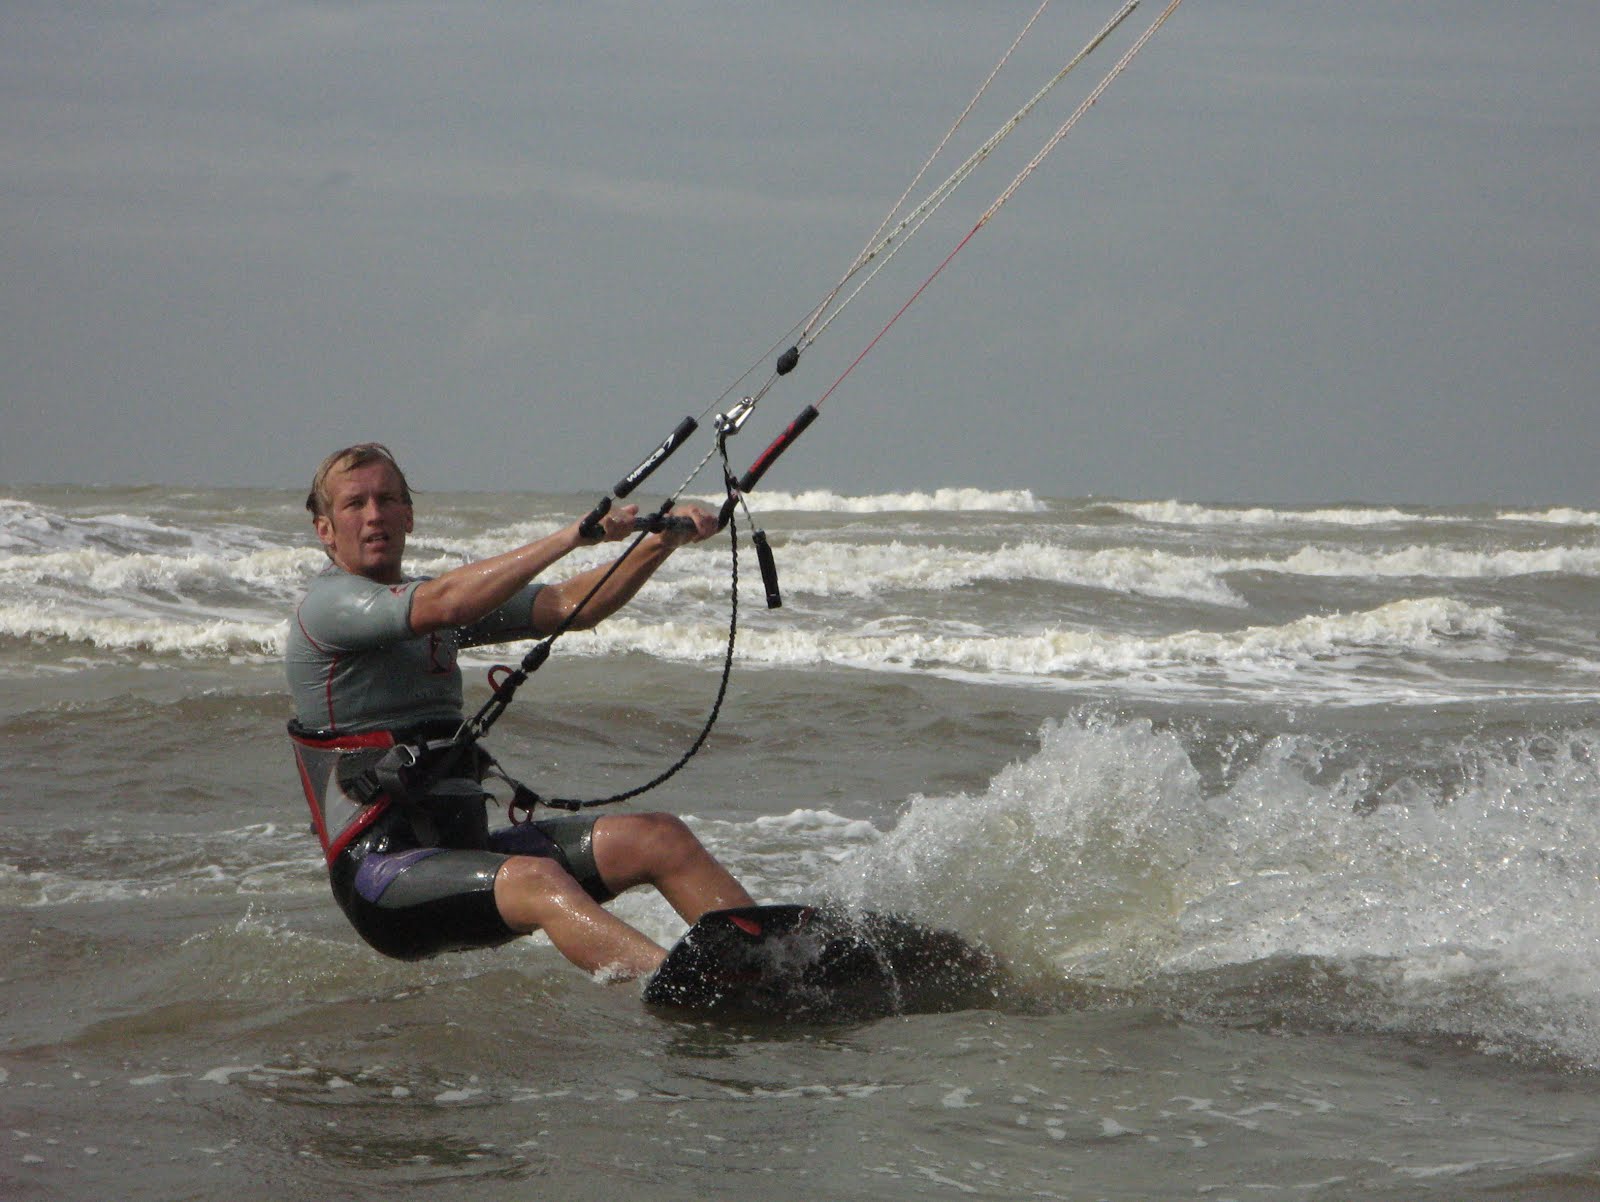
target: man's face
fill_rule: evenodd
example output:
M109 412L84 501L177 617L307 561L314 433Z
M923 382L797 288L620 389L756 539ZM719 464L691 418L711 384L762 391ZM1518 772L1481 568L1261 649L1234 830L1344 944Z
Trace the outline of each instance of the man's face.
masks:
M350 572L386 584L400 583L405 538L413 528L413 508L404 501L400 478L391 464L378 460L347 470L334 471L327 476L328 512L313 519L316 533L336 564Z

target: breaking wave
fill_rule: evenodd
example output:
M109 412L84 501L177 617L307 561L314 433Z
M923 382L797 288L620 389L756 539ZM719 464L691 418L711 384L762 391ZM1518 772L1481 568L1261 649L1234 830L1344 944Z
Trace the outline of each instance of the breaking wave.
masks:
M1212 1018L1236 1019L1265 1014L1305 1025L1467 1037L1483 1049L1600 1065L1600 958L1591 933L1600 927L1600 897L1591 886L1600 868L1600 746L1592 730L1524 737L1496 748L1471 739L1440 753L1457 765L1459 786L1402 779L1374 797L1368 782L1385 767L1359 751L1345 772L1327 780L1325 747L1307 736L1279 735L1217 785L1208 785L1181 737L1145 722L1082 714L1045 728L1038 753L1005 769L978 796L916 797L894 828L856 850L824 882L829 893L866 906L904 910L981 940L1044 985L1095 986Z

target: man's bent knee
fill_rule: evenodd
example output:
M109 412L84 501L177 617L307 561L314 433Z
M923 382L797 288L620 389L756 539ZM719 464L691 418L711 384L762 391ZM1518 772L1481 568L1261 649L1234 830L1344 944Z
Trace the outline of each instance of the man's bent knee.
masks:
M554 859L535 856L514 856L505 860L497 873L494 886L495 900L504 921L515 930L529 932L545 925L553 911L570 911L574 906L585 907L597 904L569 872Z
M596 862L606 882L616 891L652 880L673 870L689 860L706 854L697 837L679 817L667 813L651 813L606 816L594 828Z

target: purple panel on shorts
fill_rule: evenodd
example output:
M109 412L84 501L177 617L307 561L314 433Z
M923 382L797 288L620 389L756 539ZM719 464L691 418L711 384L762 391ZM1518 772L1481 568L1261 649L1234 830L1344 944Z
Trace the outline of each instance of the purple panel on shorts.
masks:
M489 849L501 854L536 856L559 858L557 846L547 833L533 823L522 823L490 832Z
M369 855L363 859L357 871L354 882L357 892L369 902L377 903L384 892L400 873L415 864L440 852L442 848L420 848L400 853Z

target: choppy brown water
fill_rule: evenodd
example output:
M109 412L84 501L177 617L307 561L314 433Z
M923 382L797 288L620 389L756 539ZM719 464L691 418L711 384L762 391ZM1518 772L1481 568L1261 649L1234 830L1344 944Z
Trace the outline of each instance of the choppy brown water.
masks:
M0 1196L17 1199L440 1196L891 1198L962 1194L994 1198L1580 1199L1597 1189L1600 780L1594 682L1598 518L1580 513L1285 511L1059 502L982 509L983 496L884 512L826 497L769 514L791 604L748 617L748 651L711 749L651 803L682 812L765 900L829 895L946 922L1001 952L1012 977L985 1008L838 1026L715 1025L647 1012L631 987L592 983L539 942L419 965L383 962L351 937L328 897L289 768L272 626L310 566L292 497L268 493L11 491L0 517L0 939ZM612 633L557 657L495 733L502 759L553 787L609 789L648 777L691 736L713 692L721 586L687 562ZM466 554L513 532L498 514L563 513L563 498L441 498L424 555ZM624 897L620 909L664 941L679 924L654 900Z

